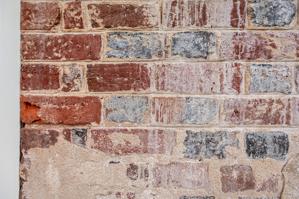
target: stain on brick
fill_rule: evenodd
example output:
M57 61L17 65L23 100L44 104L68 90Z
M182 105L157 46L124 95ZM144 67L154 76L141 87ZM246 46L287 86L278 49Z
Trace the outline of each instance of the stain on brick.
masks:
M59 89L60 85L59 80L60 72L59 67L54 65L40 64L22 64L21 69L21 89L24 90L54 90Z
M266 99L258 98L256 99L228 99L224 101L224 122L228 124L232 124L257 125L287 125L291 123L291 99L274 99L268 98Z
M136 91L140 91L149 89L150 85L150 70L146 64L126 63L124 64L102 64L88 65L87 80L89 91L95 92L116 91L129 91L131 90Z
M64 28L67 29L83 29L84 27L82 9L80 0L76 2L70 2L65 4L63 16L64 16Z
M149 171L147 166L142 165L138 165L131 163L127 168L127 177L134 181L138 180L139 179L146 181L148 180L149 176Z
M146 115L149 110L148 98L146 97L136 97L118 96L114 96L110 98L108 98L105 102L106 118L107 120L119 123L125 122L136 123L141 123L146 121Z
M188 163L172 162L168 164L158 164L154 166L153 172L154 184L153 182L154 187L175 188L181 188L194 189L205 188L209 185L208 172L208 167L206 164L196 163Z
M103 4L88 4L87 9L88 7L88 12L91 20L91 24L92 28L148 28L157 27L159 19L159 14L158 10L160 10L152 4L145 4L141 5L133 4L117 4L113 3L111 4L107 4L101 3Z
M127 169L127 176L132 180L137 180L138 178L138 166L134 164L130 164L128 168Z
M59 6L57 2L38 2L34 3L26 2L21 2L21 29L24 30L51 30L56 28L60 23L60 19L61 15Z
M162 58L164 49L164 35L157 33L140 33L118 32L109 33L107 38L108 42L108 49L105 54L107 58L120 58L125 59L123 58L132 59L134 58L139 59L145 59Z
M162 124L206 124L210 123L215 122L216 118L217 118L219 106L217 100L213 99L205 98L201 98L189 97L185 98L163 97L154 97L152 104L152 115L154 122Z
M294 19L296 14L296 5L294 0L250 0L249 2L249 6L248 10L250 22L255 26L258 27L282 27L290 25Z
M92 141L91 148L99 150L109 154L125 155L130 154L166 154L172 154L173 149L176 143L176 134L174 131L170 131L141 129L100 129L96 130L91 130L91 137Z
M289 148L289 141L287 133L276 131L275 132L271 132L265 133L261 132L247 133L246 136L246 152L248 156L254 159L265 158L271 158L279 160L284 160L287 156Z
M223 166L220 168L221 176L222 191L225 193L230 192L237 192L242 191L251 190L255 189L255 179L252 168L250 166L244 165L233 165L231 166Z
M155 84L156 90L166 92L180 93L195 94L237 94L241 92L241 87L243 80L242 76L243 72L242 65L237 63L232 64L206 63L202 64L202 63L191 64L187 63L181 64L165 64L157 66L155 70Z
M292 76L290 68L286 65L282 65L262 64L252 64L250 67L250 87L249 89L250 93L265 93L276 92L280 93L289 94L292 92Z
M56 144L58 140L59 132L55 130L41 130L37 129L23 128L21 131L21 145L20 147L22 152L26 153L29 150L33 148L48 148L51 146Z
M171 48L173 57L174 56L176 56L188 58L200 58L207 59L211 54L215 53L216 39L215 33L199 31L201 32L187 32L175 33L172 37L172 46Z
M62 91L67 92L79 91L82 89L83 85L83 71L82 66L74 64L66 66L63 67L62 84Z
M185 138L184 143L185 149L183 153L184 153L184 157L193 159L197 159L202 160L206 158L211 159L209 158L216 157L219 159L223 159L226 158L226 147L238 147L239 142L237 138L236 137L236 133L223 131L212 132L202 131L198 132L187 130L189 131L186 131L187 136Z
M86 145L87 135L87 129L72 129L71 131L72 139L72 143L73 143L79 146L84 146Z
M21 37L21 52L23 60L58 60L62 61L81 60L100 60L101 42L101 35L81 34L69 34L59 35L37 34L23 34Z

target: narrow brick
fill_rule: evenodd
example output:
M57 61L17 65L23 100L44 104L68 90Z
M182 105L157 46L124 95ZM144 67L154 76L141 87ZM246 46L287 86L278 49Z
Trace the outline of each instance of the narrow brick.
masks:
M28 124L64 124L68 125L100 123L100 118L101 104L99 98L95 97L75 97L71 96L61 97L35 96L21 96L21 122Z
M196 163L188 163L172 162L168 164L156 164L153 170L154 187L171 188L180 188L193 189L206 188L209 186L208 173L208 167L206 164Z
M101 40L101 35L79 34L50 35L42 34L23 34L21 38L21 52L23 60L59 60L63 61L78 60L100 60Z
M21 89L24 90L55 90L60 88L59 77L60 76L60 72L59 67L55 65L39 64L22 64L21 69Z
M154 97L152 104L152 114L153 122L159 124L204 124L215 123L217 122L217 118L219 106L217 101L214 99L189 97L185 98L163 97Z
M288 153L289 145L288 135L286 133L277 131L275 132L269 132L265 133L263 132L259 132L247 133L245 142L246 144L246 152L248 156L254 159L269 158L271 158L279 160L284 160L286 157Z
M60 23L61 14L60 13L60 8L57 2L36 2L32 3L28 2L21 2L21 29L24 30L52 30L57 28Z
M246 0L207 0L170 0L168 1L164 1L163 18L163 25L169 28L195 28L202 27L209 28L213 27L220 28L244 28L245 22L246 4Z
M88 7L88 11L90 18L90 23L93 28L97 28L101 29L106 28L115 28L119 29L124 28L150 28L157 27L159 23L159 19L160 15L158 6L155 6L155 4L123 4L125 3L120 4L114 3L109 4L103 3L99 4L92 3L94 4L88 4L87 9Z
M172 131L157 130L139 129L100 129L96 130L91 130L91 148L110 154L124 155L133 154L172 154L173 149L175 145L176 134Z
M70 64L72 65L66 65L63 67L62 82L61 80L62 87L62 91L67 92L71 92L80 91L83 87L83 77L84 79L83 69L82 65L74 64Z
M121 123L125 122L130 123L145 123L147 120L149 109L149 104L148 99L147 97L143 97L137 96L136 97L130 96L112 96L106 100L104 105L105 111L105 119L112 122Z
M295 68L295 72L294 76L296 88L296 92L299 93L299 66L298 64Z
M250 166L244 165L233 165L231 166L223 166L220 168L221 176L222 191L226 193L229 192L237 192L242 191L251 190L255 189L255 179L252 168Z
M269 32L261 32L253 31L251 32L225 32L221 33L221 40L219 50L219 54L221 59L226 60L278 60L276 61L285 60L294 60L298 59L299 55L299 36L298 32L285 31Z
M107 58L132 59L147 59L162 58L163 56L165 39L163 34L153 33L129 32L116 32L112 33L109 33L107 40L108 40L107 47L105 54Z
M64 28L67 29L82 29L84 28L83 17L81 2L79 1L75 1L77 2L73 2L65 3L64 6L63 14L64 20Z
M209 159L213 157L215 157L219 159L223 159L227 156L226 152L226 148L229 147L234 147L238 148L238 145L239 141L236 137L236 133L224 131L211 132L205 131L201 131L197 132L195 131L187 130L186 132L186 136L183 144L185 148L183 153L185 158L198 159L198 160Z
M272 98L264 99L259 98L255 99L228 99L224 101L224 110L223 115L225 124L244 125L287 125L291 123L291 103L290 99L270 99Z
M273 27L277 28L281 27L287 27L291 25L294 20L296 15L296 4L295 0L250 0L249 3L248 9L249 27L256 28L271 28Z
M276 93L274 92L279 93L290 94L292 91L292 70L288 65L284 64L253 64L249 66L250 80L249 92L252 93L272 93L270 92Z
M157 91L166 92L178 93L195 94L237 94L241 93L242 84L243 80L243 65L236 63L231 64L229 63L201 63L191 64L185 63L183 64L165 64L157 66L155 72L155 85Z
M126 63L124 64L100 64L88 65L87 78L88 85L89 91L96 92L122 91L141 91L149 89L150 85L150 70L146 64Z
M207 59L213 54L215 54L216 48L216 37L215 33L209 32L199 31L201 32L184 32L176 33L172 36L171 47L171 52L172 56L176 56L186 58L198 58Z

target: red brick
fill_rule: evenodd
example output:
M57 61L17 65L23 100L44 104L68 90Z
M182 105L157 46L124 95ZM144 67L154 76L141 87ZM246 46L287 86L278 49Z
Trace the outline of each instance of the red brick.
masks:
M23 128L25 129L21 129L20 144L21 144L20 148L22 153L25 153L32 148L48 148L52 145L54 145L56 144L58 140L59 132L55 130L43 130L37 129Z
M226 193L229 192L235 192L249 190L255 189L255 178L251 167L246 165L233 165L231 166L222 166L220 169L221 175L222 191Z
M25 60L63 60L67 61L70 60L100 60L101 40L101 35L79 34L50 35L42 34L24 34L21 38L22 58Z
M44 90L59 89L60 85L59 82L59 78L60 72L59 67L54 65L38 64L23 64L21 67L21 89L24 90Z
M38 96L21 96L21 122L28 124L63 124L70 125L79 124L83 124L100 123L100 118L101 104L99 98L95 97L74 97L70 96L60 97Z
M254 32L226 32L221 34L220 55L221 59L228 60L293 60L298 58L299 42L298 43L299 34L296 32L285 31L277 32L260 32L256 31Z
M228 124L236 124L251 125L285 125L290 124L291 120L291 113L290 115L291 108L291 104L290 99L271 99L273 98L263 99L259 98L257 99L229 99L225 100L224 105L224 122Z
M149 89L150 85L150 72L146 64L125 63L127 64L102 64L88 65L87 78L88 85L89 91L95 92L116 91L127 91L131 90L136 91L140 91Z
M246 0L208 0L204 1L200 0L170 0L168 1L164 1L163 20L163 25L169 28L186 28L209 27L244 28L245 22Z
M90 21L92 28L127 28L125 27L134 28L150 28L158 26L159 16L159 11L158 7L153 4L145 4L141 5L133 4L88 4L88 10L91 21Z
M134 154L146 154L144 153L153 154L171 154L176 141L175 140L176 133L172 131L155 130L137 129L131 129L133 130L125 129L98 129L91 131L91 137L92 141L91 148L99 150L106 153L121 155Z
M60 17L61 15L59 6L57 2L39 2L33 3L25 2L21 2L21 29L24 30L50 30L56 28L60 23Z
M217 122L218 112L219 106L217 100L208 98L189 97L185 98L165 97L154 97L152 103L152 114L153 122L157 124L195 124L199 125L204 124L215 123Z
M65 4L63 16L64 18L64 28L67 29L82 29L84 28L82 11L81 2L79 1L75 2L70 2Z
M200 163L188 163L172 162L168 164L156 164L153 170L154 187L173 188L182 188L193 189L206 188L209 184L208 165Z
M239 94L241 91L241 87L243 79L243 69L241 64L215 63L203 63L189 64L185 63L183 64L166 64L158 66L155 71L155 84L158 91L179 93L196 94Z

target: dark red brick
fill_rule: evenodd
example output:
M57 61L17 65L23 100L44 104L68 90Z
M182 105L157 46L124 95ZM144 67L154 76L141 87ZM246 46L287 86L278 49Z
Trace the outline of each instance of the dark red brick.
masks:
M64 19L64 28L67 29L83 29L84 27L83 21L83 17L81 3L80 1L75 1L77 2L70 2L65 4L64 7L64 11L63 15Z
M65 125L86 124L99 123L100 121L101 103L98 97L74 97L70 96L60 97L38 96L21 96L21 122L28 124L67 124Z
M23 64L21 67L21 89L24 90L46 90L59 89L60 87L59 78L60 72L59 67L54 65L38 64Z
M23 34L21 38L21 52L23 60L59 60L63 61L74 60L100 60L101 40L101 35L81 34L70 34L58 35L36 34Z
M129 91L131 90L136 91L140 91L149 89L150 85L150 74L149 68L144 64L128 63L126 64L102 64L88 65L87 78L88 85L89 91L95 92L116 91Z
M133 28L148 28L157 27L159 20L159 11L158 7L153 4L145 4L141 5L133 4L88 4L88 10L91 21L90 21L92 28L127 28L125 27Z
M24 30L49 30L54 29L60 24L60 20L61 14L60 8L57 2L39 2L33 3L25 2L21 2L21 29Z

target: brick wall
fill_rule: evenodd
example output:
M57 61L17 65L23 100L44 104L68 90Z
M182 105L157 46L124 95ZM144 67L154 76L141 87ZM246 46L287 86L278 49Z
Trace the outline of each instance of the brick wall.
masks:
M21 5L21 60L21 119L20 198L25 199L238 199L299 199L299 127L299 17L296 0L102 0L67 1L59 0L22 0Z

